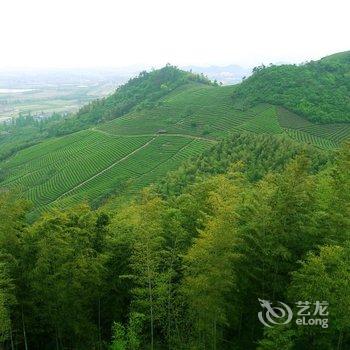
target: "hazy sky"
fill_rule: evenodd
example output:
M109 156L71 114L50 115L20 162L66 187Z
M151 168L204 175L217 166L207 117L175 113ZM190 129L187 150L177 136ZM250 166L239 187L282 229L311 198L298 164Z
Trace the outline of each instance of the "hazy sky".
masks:
M296 62L318 58L339 51L350 50L350 0L228 0L202 1L190 0L28 0L0 0L0 68L11 67L117 67L138 64L159 66L168 62L178 65L195 64L199 65L236 63L245 66L281 61Z

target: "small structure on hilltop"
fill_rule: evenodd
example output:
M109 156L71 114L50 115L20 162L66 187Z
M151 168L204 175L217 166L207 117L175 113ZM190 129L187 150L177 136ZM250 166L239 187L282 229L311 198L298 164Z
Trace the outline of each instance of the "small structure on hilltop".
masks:
M159 134L163 134L167 133L167 130L165 129L160 129L156 132Z

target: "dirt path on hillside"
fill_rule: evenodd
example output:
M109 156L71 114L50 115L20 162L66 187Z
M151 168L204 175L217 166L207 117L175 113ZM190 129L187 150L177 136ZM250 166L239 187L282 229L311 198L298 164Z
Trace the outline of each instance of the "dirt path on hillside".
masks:
M116 134L110 133L106 131L98 129L91 129L91 130L105 134L110 136L121 137L132 137L151 136L157 136L162 137L167 136L184 137L194 139L202 140L211 142L215 143L218 141L216 140L199 136L192 135L186 134L172 133L156 134L152 133L148 134L140 134L126 135Z

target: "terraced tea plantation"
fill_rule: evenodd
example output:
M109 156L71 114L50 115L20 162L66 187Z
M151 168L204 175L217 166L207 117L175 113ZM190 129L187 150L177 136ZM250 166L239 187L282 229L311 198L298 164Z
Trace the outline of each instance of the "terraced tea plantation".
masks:
M138 111L136 110L124 117L113 120L101 126L100 129L114 134L134 134L155 133L160 130L164 130L168 133L196 135L212 138L217 138L227 135L230 131L235 130L242 124L253 117L257 111L253 110L248 112L238 111L233 109L231 96L232 92L232 88L228 86L224 87L219 87L205 86L198 84L193 84L181 88L162 99L155 107Z
M284 129L288 136L298 141L308 143L321 148L328 149L339 147L340 144L346 140L350 139L350 123L315 124L281 107L276 108L280 126Z
M345 140L350 138L350 123L324 124L315 124L283 108L265 104L261 104L247 110L238 110L234 108L232 97L232 87L228 86L221 87L205 86L198 84L193 84L181 88L163 98L156 106L146 109L133 111L124 117L115 119L100 126L100 130L114 135L135 134L153 134L161 130L171 134L185 134L201 136L213 139L222 138L235 131L248 131L256 133L283 134L300 142L312 144L317 147L328 149L337 147Z
M183 160L201 152L213 142L189 137L160 135L142 136L115 136L92 130L87 130L31 147L19 153L6 163L2 170L8 174L2 185L16 190L24 197L33 202L36 208L41 208L55 205L60 206L61 202L67 205L84 199L91 202L117 188L121 192L136 189L147 185L158 176L165 174L168 170L173 169Z
M103 198L111 194L133 193L163 177L169 171L175 169L185 160L198 155L215 142L233 132L247 132L284 135L304 143L309 143L321 148L330 149L337 147L345 140L350 138L350 124L314 124L282 108L266 104L261 104L247 110L235 110L231 95L232 87L217 87L194 83L179 88L161 99L151 107L134 109L124 116L90 129L59 138L51 139L21 151L4 163L0 164L2 179L1 187L16 190L19 196L29 199L34 205L36 211L53 207L63 208L84 201L96 204Z
M64 194L58 199L58 205L64 207L84 200L88 200L93 203L98 198L111 193L118 194L127 192L131 193L148 185L162 177L171 169L175 169L185 160L192 156L200 154L211 142L186 137L166 136L157 136L152 137L144 146L146 147L139 148L128 156L108 167L103 171L85 181Z

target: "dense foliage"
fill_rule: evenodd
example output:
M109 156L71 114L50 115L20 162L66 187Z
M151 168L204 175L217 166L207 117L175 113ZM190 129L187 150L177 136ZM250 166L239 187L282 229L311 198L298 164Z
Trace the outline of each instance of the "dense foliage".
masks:
M348 288L349 256L350 148L348 143L330 162L316 151L292 149L292 143L270 137L271 145L269 149L263 136L244 135L218 145L193 165L198 171L186 171L180 186L163 198L151 189L145 190L133 201L119 205L116 210L95 212L84 205L65 211L52 211L29 226L25 220L26 205L5 193L0 195L0 280L1 284L0 311L1 341L5 348L52 349L257 349L347 349L350 345L350 325L347 318L350 302ZM300 327L292 323L287 327L264 328L256 316L260 308L258 298L284 301L291 305L298 300L328 300L330 327L326 329L316 326Z
M0 182L2 188L16 189L18 195L23 196L32 202L35 206L34 210L47 208L53 205L66 207L80 203L82 199L86 200L95 205L112 191L116 193L131 191L147 185L156 179L165 175L167 171L176 169L185 158L200 154L210 143L205 140L199 140L188 137L164 135L160 136L148 135L118 137L94 130L86 130L63 137L50 140L18 153L0 167Z
M312 121L320 123L341 122L350 122L350 51L325 58L321 60L300 65L282 65L278 66L272 65L268 67L262 66L255 68L252 76L247 79L235 88L233 96L237 103L245 108L252 105L264 102L282 106Z
M285 137L274 137L264 134L253 134L241 132L242 133L235 133L209 149L203 152L200 156L195 159L191 159L185 162L175 171L171 172L157 185L158 191L167 197L174 194L178 195L185 187L199 179L214 175L226 173L232 163L240 161L244 163L243 171L250 182L255 182L259 180L269 172L276 171L280 171L293 157L303 154L307 154L312 160L312 165L311 170L315 172L324 167L329 159L329 154L324 151L320 151L312 147L297 143Z

